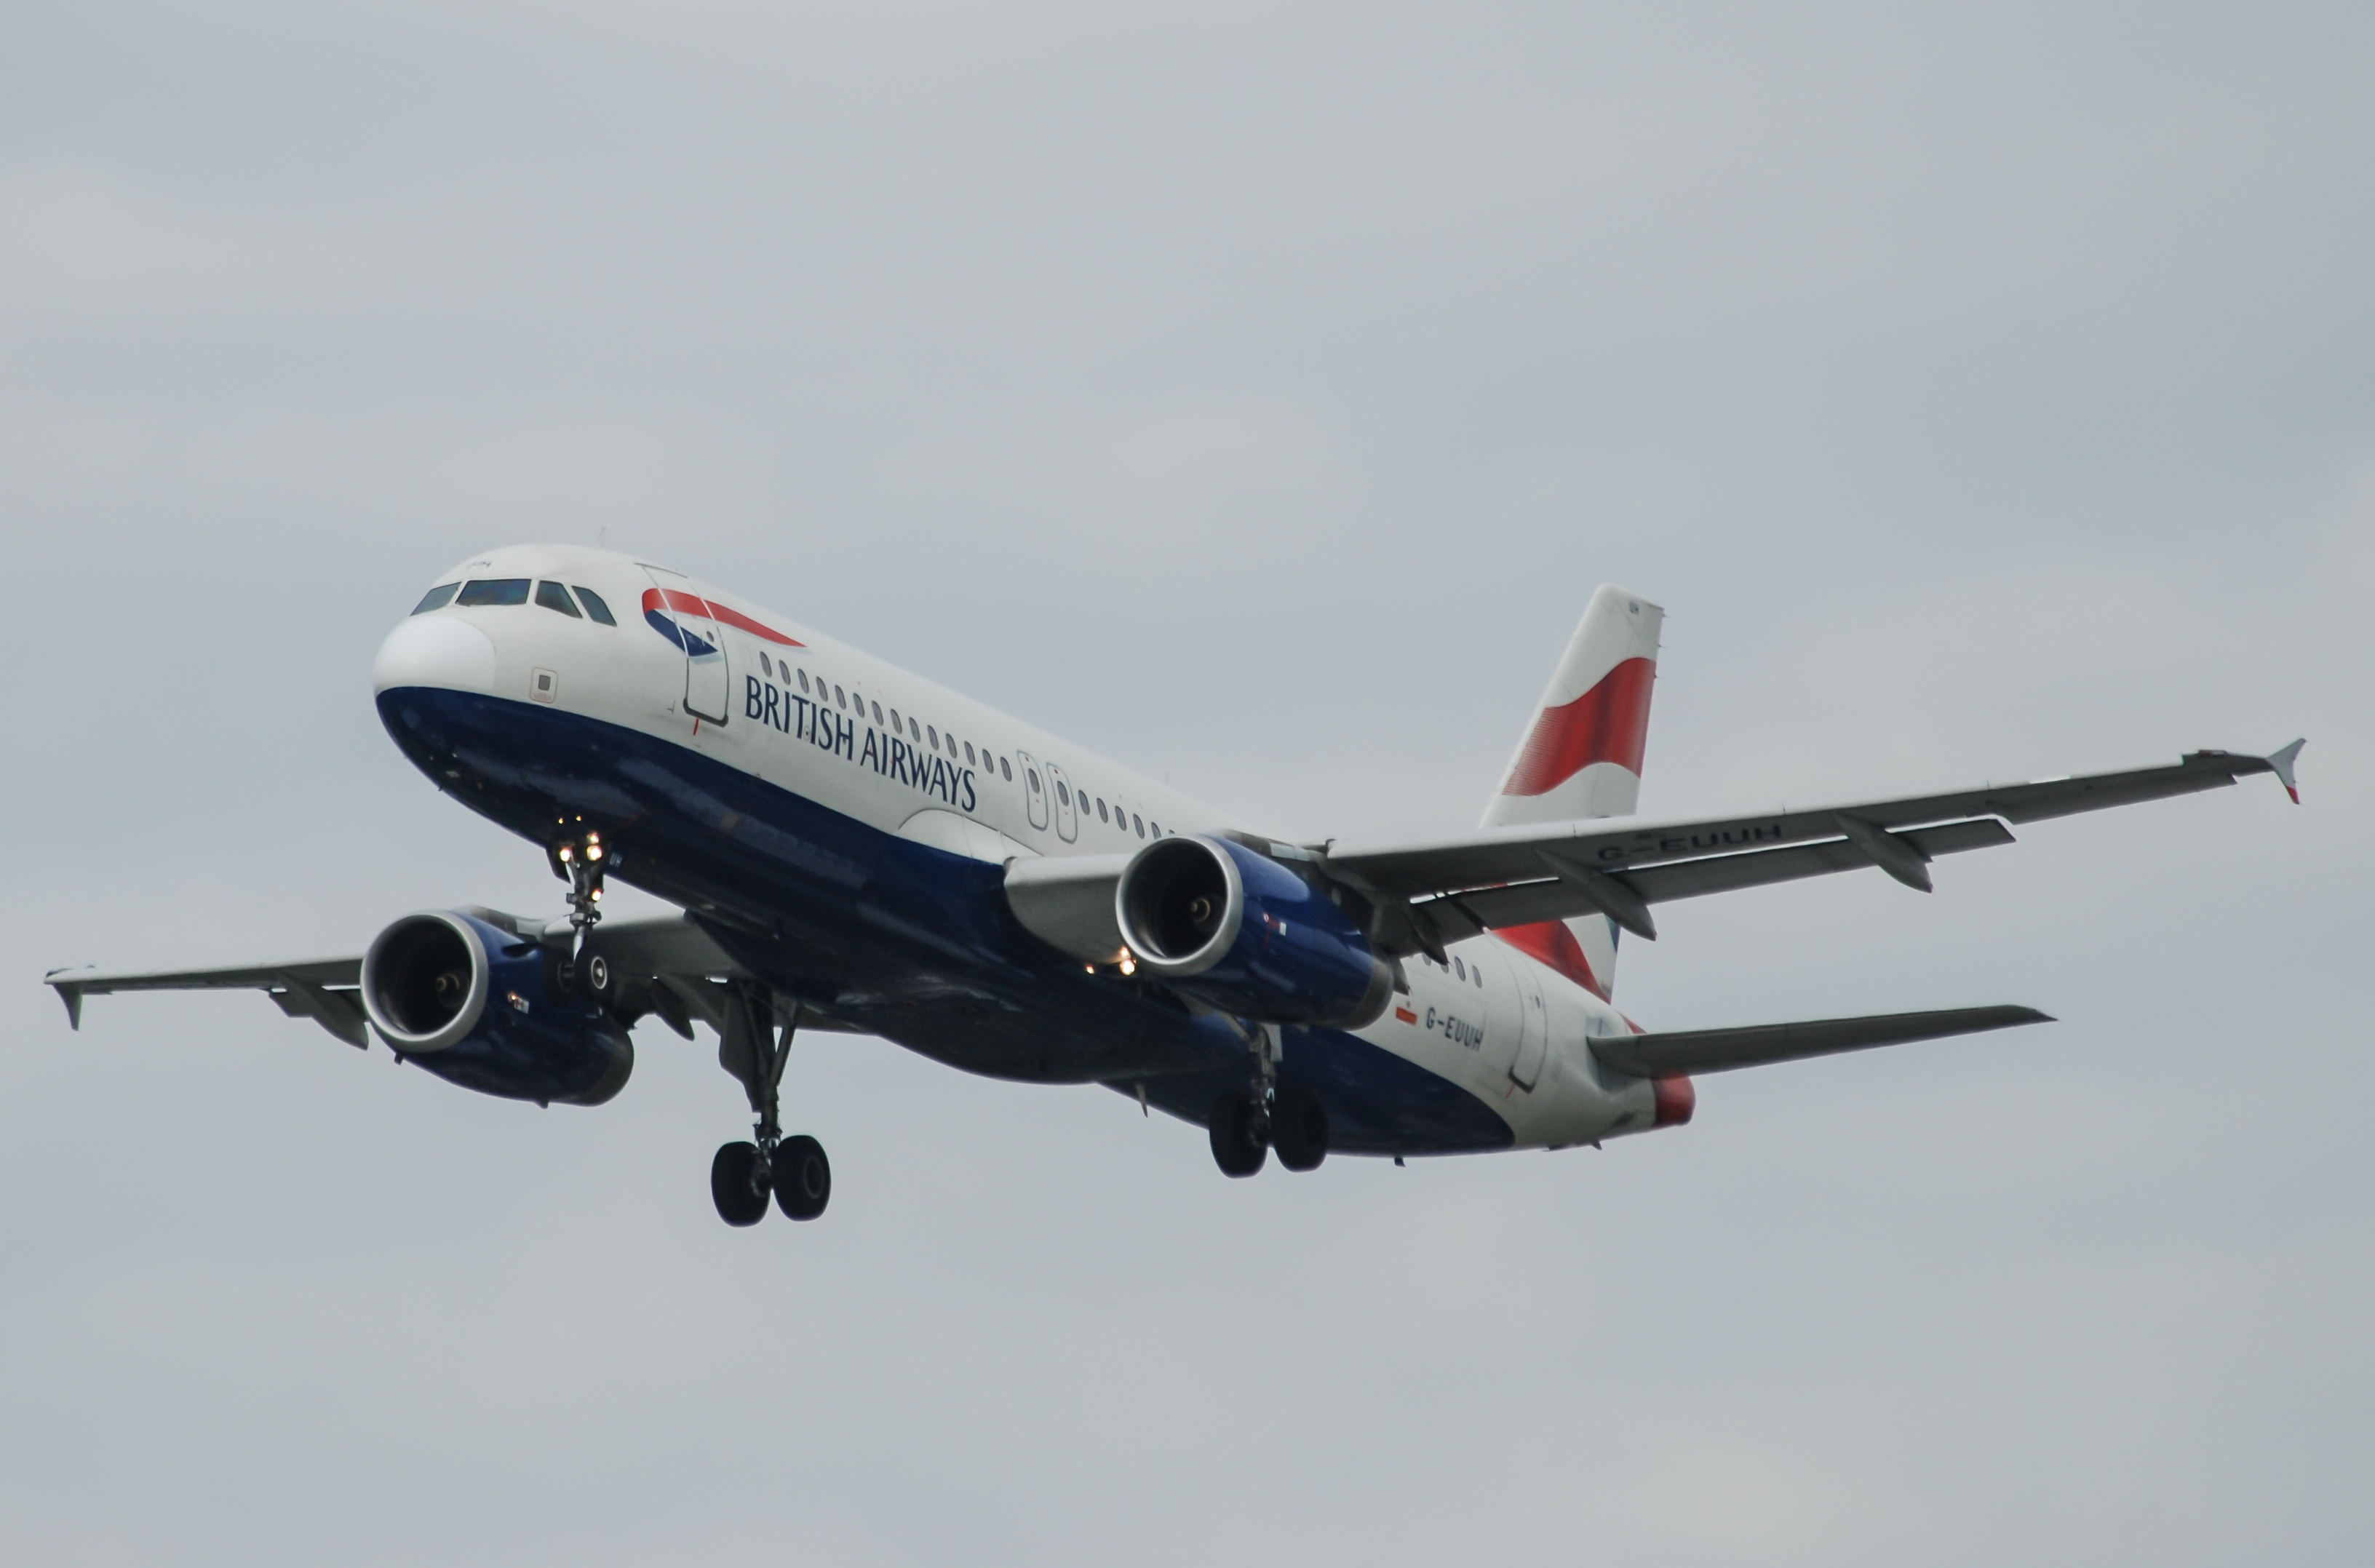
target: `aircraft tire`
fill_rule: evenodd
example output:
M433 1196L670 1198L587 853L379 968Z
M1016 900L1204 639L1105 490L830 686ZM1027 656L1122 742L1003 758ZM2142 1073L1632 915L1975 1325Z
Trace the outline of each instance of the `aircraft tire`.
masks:
M1234 1178L1250 1177L1260 1171L1268 1157L1269 1142L1251 1096L1241 1093L1224 1093L1216 1099L1207 1118L1212 1152L1217 1165L1224 1174Z
M730 1226L745 1227L757 1223L767 1213L768 1193L755 1185L754 1178L758 1157L757 1146L744 1140L723 1145L714 1157L711 1177L713 1198L720 1217Z
M1306 1088L1290 1087L1278 1091L1273 1110L1270 1140L1282 1166L1293 1172L1307 1172L1317 1168L1329 1152L1329 1125L1325 1106L1316 1093Z
M821 1216L829 1201L832 1185L831 1167L821 1144L811 1136L798 1135L782 1140L774 1157L774 1199L787 1219L807 1221Z

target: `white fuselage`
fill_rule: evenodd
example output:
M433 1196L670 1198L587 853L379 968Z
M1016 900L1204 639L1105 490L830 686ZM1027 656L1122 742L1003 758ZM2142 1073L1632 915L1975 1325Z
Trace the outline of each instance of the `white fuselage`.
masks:
M387 639L374 673L376 688L431 686L474 691L605 721L689 749L874 829L996 865L1018 856L1108 855L1135 850L1159 835L1223 832L1244 825L1164 784L730 594L612 552L536 545L501 549L463 563L437 581L550 579L595 590L616 616L613 627L535 604L443 607L406 619ZM1377 1022L1351 1033L1484 1100L1511 1127L1516 1147L1566 1147L1650 1126L1652 1086L1601 1068L1586 1042L1630 1027L1610 1004L1504 942L1485 937L1451 946L1448 965L1416 957L1402 964L1408 985ZM727 608L746 624L715 627L724 671L710 654L696 662L645 619L645 596L660 589ZM1049 786L1034 808L1027 778L1035 767Z

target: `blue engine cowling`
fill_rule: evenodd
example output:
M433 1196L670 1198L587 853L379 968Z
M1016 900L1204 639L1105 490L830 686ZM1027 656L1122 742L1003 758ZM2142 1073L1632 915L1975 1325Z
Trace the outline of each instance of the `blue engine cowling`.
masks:
M409 915L382 931L366 952L361 973L361 998L372 1026L400 1056L458 1086L505 1098L591 1105L608 1101L626 1083L634 1057L628 1035L595 1007L561 994L551 978L558 966L543 948L468 911L449 911Z
M1140 851L1124 870L1116 890L1117 922L1137 964L1198 1001L1243 1016L1280 1023L1361 1027L1380 1017L1393 991L1393 970L1374 953L1365 937L1328 898L1280 862L1223 839L1189 836L1162 839Z

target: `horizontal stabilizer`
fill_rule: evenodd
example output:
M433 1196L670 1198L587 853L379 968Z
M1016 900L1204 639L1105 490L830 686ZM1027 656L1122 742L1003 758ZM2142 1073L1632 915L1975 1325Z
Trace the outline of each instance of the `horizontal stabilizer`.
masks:
M1708 1073L1862 1049L2054 1020L2037 1009L2016 1006L1995 1006L1714 1030L1650 1033L1593 1040L1590 1048L1601 1063L1614 1070L1647 1078Z

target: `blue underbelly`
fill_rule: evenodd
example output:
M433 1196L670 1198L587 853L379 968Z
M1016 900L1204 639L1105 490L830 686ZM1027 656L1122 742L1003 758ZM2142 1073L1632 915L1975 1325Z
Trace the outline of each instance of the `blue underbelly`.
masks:
M1093 975L1023 931L1003 898L1001 867L904 840L690 749L620 725L530 703L440 689L401 688L381 693L378 710L397 747L448 795L542 847L579 823L600 829L617 855L616 877L687 909L752 974L860 1028L964 1070L1035 1082L1109 1082L1200 1126L1214 1096L1249 1082L1247 1052L1227 1020L1192 1015L1161 992L1107 973ZM1329 1108L1336 1147L1348 1152L1428 1153L1505 1148L1509 1126L1477 1096L1342 1032L1293 1030L1287 1035L1282 1079L1317 1090Z

